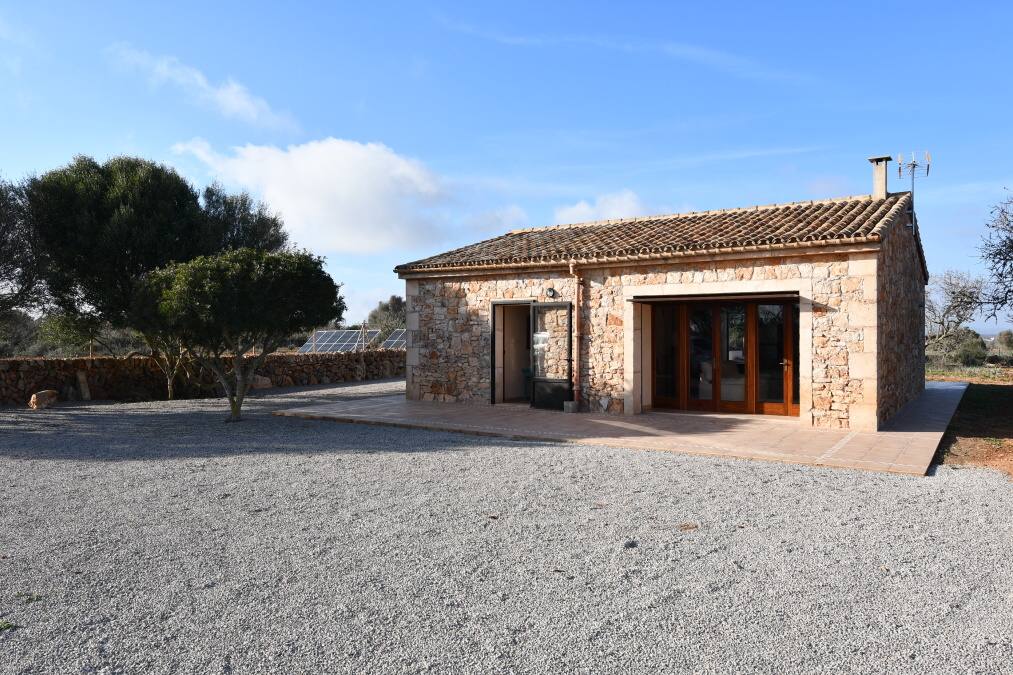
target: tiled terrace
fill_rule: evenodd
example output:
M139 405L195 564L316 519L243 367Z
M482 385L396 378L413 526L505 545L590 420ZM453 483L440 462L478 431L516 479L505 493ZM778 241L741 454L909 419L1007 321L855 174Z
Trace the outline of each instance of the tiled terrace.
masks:
M463 404L409 401L400 396L345 401L277 411L275 415L335 421L448 431L531 440L604 445L715 456L767 460L925 476L944 432L966 388L966 383L928 382L921 397L904 408L885 431L873 432L826 431L805 427L795 418L743 415L656 412L626 417L587 413L575 414L531 409L525 405L476 406Z

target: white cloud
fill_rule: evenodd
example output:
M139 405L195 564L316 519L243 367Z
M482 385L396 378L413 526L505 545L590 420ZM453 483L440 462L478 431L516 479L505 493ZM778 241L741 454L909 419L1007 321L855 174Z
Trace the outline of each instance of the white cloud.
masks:
M228 184L242 187L259 196L283 217L295 243L319 252L369 253L431 243L443 237L443 218L439 208L446 197L441 179L419 161L401 156L383 144L357 142L330 137L284 148L250 144L232 149L231 154L218 154L203 138L175 145L174 152L191 154L205 164L215 177Z
M145 51L136 49L124 44L116 44L107 48L106 53L120 67L145 73L153 86L173 85L196 103L210 107L226 118L240 120L253 125L292 130L297 128L296 122L287 114L274 111L265 100L252 94L244 85L231 78L215 85L198 69L183 63L173 56L155 56Z
M800 74L771 68L751 59L717 49L682 42L621 38L605 36L576 34L560 35L537 35L504 33L442 18L441 22L448 30L511 47L535 48L539 47L574 46L628 53L655 54L743 78L760 81L780 81L792 83L809 82L810 78Z
M467 219L465 223L466 231L477 236L496 236L504 234L512 230L528 226L530 222L527 212L521 207L515 204L498 209L476 214Z
M585 200L555 209L555 219L557 223L573 223L644 215L646 210L644 205L636 193L629 189L625 189L618 192L600 195L596 197L593 204Z

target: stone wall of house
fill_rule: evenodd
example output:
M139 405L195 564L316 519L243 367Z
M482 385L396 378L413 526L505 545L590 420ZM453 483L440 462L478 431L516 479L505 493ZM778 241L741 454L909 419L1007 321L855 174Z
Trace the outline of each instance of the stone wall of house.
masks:
M918 253L914 232L904 221L897 223L886 231L879 255L878 317L879 321L878 342L878 385L879 423L885 422L924 390L925 383L924 320L925 287L926 281Z
M841 256L772 258L743 261L731 260L631 267L623 266L583 270L582 337L578 344L582 403L591 411L624 412L624 295L636 286L667 284L692 284L703 295L711 284L733 281L804 278L812 282L812 345L811 400L801 400L802 415L811 415L815 427L849 428L853 416L861 416L862 429L875 424L876 412L876 292L876 260L874 252ZM491 381L491 301L508 299L573 300L576 294L575 281L565 270L477 277L409 280L406 286L408 309L408 397L413 399L489 403ZM551 287L559 297L547 297Z
M410 281L406 284L408 362L407 389L409 399L487 403L491 400L492 337L491 326L492 300L533 299L543 302L553 301L547 292L553 288L562 299L573 300L575 287L573 277L558 273L461 279Z
M101 357L70 359L0 359L0 405L25 406L32 394L49 388L59 392L61 400L77 400L82 397L77 372L84 372L92 400L128 401L157 400L166 399L166 380L153 360L145 357L117 358ZM288 386L378 379L401 376L405 373L405 352L401 350L375 350L362 353L310 354L277 353L268 356L258 373L270 378L275 386ZM179 397L214 395L215 389L211 378L206 379L207 389L178 385Z

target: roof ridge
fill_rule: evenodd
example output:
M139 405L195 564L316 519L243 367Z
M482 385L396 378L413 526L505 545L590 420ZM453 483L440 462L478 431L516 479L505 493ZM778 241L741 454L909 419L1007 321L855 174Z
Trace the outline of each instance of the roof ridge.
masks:
M665 214L660 214L590 221L512 229L502 236L533 232L610 225L627 224L671 218L679 218L753 211L758 211L796 206L808 206L820 204L843 203L861 201L874 201L872 194L864 194L814 200L803 200L770 204ZM888 193L885 199L895 196L910 194L907 190L902 192Z

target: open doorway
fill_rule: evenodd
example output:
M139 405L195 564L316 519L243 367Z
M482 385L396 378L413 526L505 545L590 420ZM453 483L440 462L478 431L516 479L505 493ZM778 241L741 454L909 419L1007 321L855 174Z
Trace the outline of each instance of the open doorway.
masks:
M497 305L495 309L497 330L496 341L496 403L529 402L531 398L531 313L529 303Z

